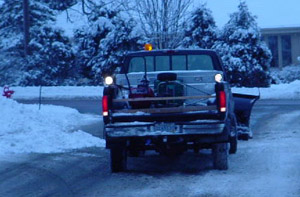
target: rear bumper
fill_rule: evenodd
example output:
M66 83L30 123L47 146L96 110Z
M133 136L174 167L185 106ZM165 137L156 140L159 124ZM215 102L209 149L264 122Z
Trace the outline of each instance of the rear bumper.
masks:
M127 123L106 125L105 130L106 144L106 148L110 149L111 148L117 146L128 146L132 141L137 142L143 144L141 150L156 150L156 146L157 144L179 141L183 142L187 144L199 145L207 147L211 147L211 144L225 142L229 142L229 134L227 129L225 129L225 123L221 121L209 121L205 121L185 122L176 122L175 125L179 129L174 132L160 131L154 131L150 129L155 127L154 126L155 123L137 122L129 124ZM149 141L152 144L148 144Z
M197 121L187 122L160 123L161 122L143 122L123 123L119 123L109 124L105 125L105 136L109 138L135 137L144 137L167 136L175 136L196 135L200 136L217 135L222 134L224 129L225 125L224 121L208 120ZM167 129L169 125L171 128ZM159 130L156 128L163 128ZM163 130L164 127L167 130Z

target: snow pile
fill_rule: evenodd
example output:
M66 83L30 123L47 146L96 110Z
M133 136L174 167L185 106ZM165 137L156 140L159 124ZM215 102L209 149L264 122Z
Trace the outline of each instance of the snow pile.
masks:
M254 95L259 95L260 93L260 99L300 99L300 80L297 80L293 82L288 84L283 84L273 85L272 84L270 88L232 88L232 92L234 93L238 93Z
M0 151L1 149L0 155L3 155L11 153L23 153L36 152L43 153L62 152L71 149L75 149L94 146L103 147L104 145L104 141L80 130L79 129L81 125L89 124L94 121L99 121L99 118L89 115L85 115L81 114L74 109L64 107L60 107L48 105L43 105L40 111L38 109L38 105L28 105L20 104L12 100L0 97L0 104L1 108L0 115Z
M261 99L300 99L300 80L297 80L293 82L288 84L271 85L271 87L269 88L261 88Z
M83 86L63 86L57 87L53 86L51 87L42 87L42 89L41 93L42 99L71 99L90 98L99 99L102 95L103 91L103 87L97 86L91 86L87 87ZM36 87L32 86L34 87L12 87L11 89L15 91L15 93L13 96L14 99L38 99L39 97L40 87Z
M282 70L278 69L278 68L271 70L271 76L273 80L276 84L284 83L288 83L292 82L296 80L300 80L300 65L290 65L292 66L287 66L282 68Z

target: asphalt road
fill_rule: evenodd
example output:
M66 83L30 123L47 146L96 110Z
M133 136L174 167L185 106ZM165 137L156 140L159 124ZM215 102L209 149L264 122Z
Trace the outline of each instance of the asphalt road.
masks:
M300 196L300 100L267 100L258 102L253 109L251 125L255 137L249 141L239 141L239 148L237 154L229 156L230 169L226 171L213 170L210 152L205 150L197 154L189 152L178 158L171 158L163 157L151 152L144 157L138 158L128 158L129 170L123 173L111 174L109 167L109 152L104 149L94 148L75 150L71 152L58 154L31 154L2 159L0 163L0 196L136 196L270 196ZM52 104L77 107L79 111L86 113L98 113L101 101L52 101ZM89 129L93 130L96 125L91 125Z

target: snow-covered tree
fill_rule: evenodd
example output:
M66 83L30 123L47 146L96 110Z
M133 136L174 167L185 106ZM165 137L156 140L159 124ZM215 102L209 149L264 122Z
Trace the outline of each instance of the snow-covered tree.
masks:
M92 10L88 16L89 20L89 23L82 27L81 27L75 31L76 53L76 64L80 67L79 71L84 78L92 80L94 78L95 74L92 69L93 65L91 61L95 62L95 58L98 57L99 53L101 52L100 43L107 35L112 30L114 26L111 19L117 15L117 11L107 8L102 5L98 5Z
M256 17L250 13L245 2L242 0L238 7L238 11L230 15L230 20L224 27L220 35L220 41L216 42L213 48L215 48L221 55L228 76L232 84L239 86L268 86L270 83L270 79L269 68L271 60L271 52L261 38L260 30L256 22Z
M206 4L202 4L194 11L192 12L191 17L191 21L190 21L186 31L185 32L185 38L184 38L182 46L184 47L191 48L199 48L210 49L213 45L217 38L217 28L211 11L207 8Z
M139 35L135 29L136 23L131 19L127 19L124 15L122 16L119 10L107 7L105 3L94 8L88 16L89 18L89 24L79 29L75 33L75 38L77 45L76 64L80 66L80 70L84 78L91 80L90 83L99 83L103 74L113 72L116 67L119 66L126 51L131 50L136 50L138 45Z
M74 71L72 65L74 57L71 45L68 37L64 36L63 31L46 24L46 25L39 27L34 27L32 30L33 35L31 40L29 44L32 54L28 59L28 62L22 83L22 85L60 85L66 82L66 80L71 79L73 76Z
M51 9L58 10L65 10L72 6L72 5L76 4L78 0L63 0L65 1L57 0L40 0L43 2L47 3Z
M0 51L1 55L5 54L2 59L0 66L0 70L1 80L5 82L2 83L7 83L11 84L18 85L23 77L24 73L26 73L27 65L28 61L30 61L30 56L28 59L24 59L24 28L23 1L21 0L9 1L11 0L4 0L0 7L0 13L1 17L0 26ZM29 15L29 19L31 38L33 40L35 36L39 37L38 33L34 33L33 28L38 29L46 23L50 22L55 20L55 16L53 11L45 4L38 0L31 0L29 5L30 9Z
M66 79L70 79L73 75L72 69L73 51L68 37L64 36L63 31L54 27L55 16L55 12L49 8L49 5L42 0L31 0L29 5L30 9L29 15L30 33L30 39L29 44L30 54L24 57L23 48L23 42L24 38L23 33L24 29L23 22L24 21L22 0L11 1L5 0L1 6L0 13L2 19L0 22L0 48L1 54L6 54L0 65L0 75L4 76L4 81L17 85L56 85L64 83ZM4 73L12 70L12 66L15 71L8 75ZM18 73L18 77L17 75L13 73Z
M4 51L0 51L0 60L1 58L0 65L0 86L9 85L19 85L21 80L24 73L23 71L27 63L25 59L19 55L11 53L11 52Z
M13 0L15 1L8 0L4 0L3 4L0 7L0 14L1 18L0 23L0 50L8 50L15 51L18 49L23 49L23 34L24 30L23 21L23 0ZM31 27L36 26L41 26L47 21L54 21L55 19L53 11L45 4L40 2L39 0L31 0L30 5L29 22Z
M107 74L111 74L116 68L121 66L124 60L124 56L129 52L127 51L133 51L137 50L142 49L143 43L141 43L142 36L135 28L137 23L132 19L125 19L120 16L116 16L112 22L114 27L100 43L101 52L95 57L94 57L90 63L93 65L93 69L95 76L96 81L100 81L99 80L101 76Z

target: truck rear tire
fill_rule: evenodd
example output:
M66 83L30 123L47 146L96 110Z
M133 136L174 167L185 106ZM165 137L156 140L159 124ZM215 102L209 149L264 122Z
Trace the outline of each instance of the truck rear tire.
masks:
M127 168L127 152L125 148L120 147L110 148L111 164L111 171L114 172L121 172L126 170Z
M212 151L213 157L213 165L214 169L223 170L227 170L228 168L228 144L226 143L217 143L219 144L214 144L213 147Z

